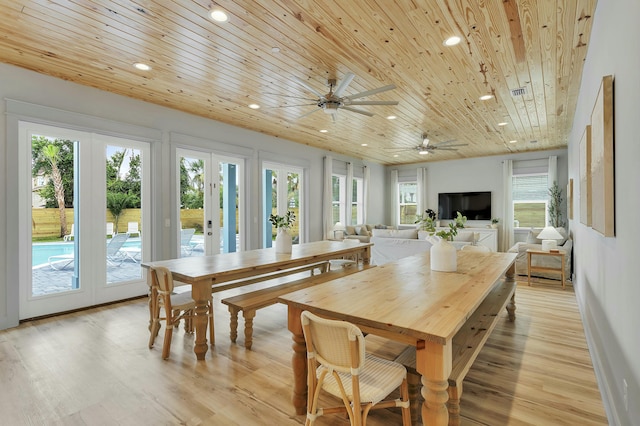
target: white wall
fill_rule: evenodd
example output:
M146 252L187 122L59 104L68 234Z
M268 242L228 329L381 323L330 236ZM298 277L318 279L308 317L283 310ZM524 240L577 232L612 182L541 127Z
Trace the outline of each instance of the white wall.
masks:
M247 162L246 180L249 194L246 199L248 234L247 248L258 248L260 243L259 231L260 203L259 177L261 161L265 160L304 166L308 170L306 186L310 195L307 199L308 235L310 241L322 239L322 190L323 158L328 152L166 108L83 86L0 63L0 96L4 101L0 105L0 205L0 329L16 326L18 319L18 256L15 248L20 237L17 230L18 214L17 205L10 200L17 199L17 131L15 124L19 118L29 116L45 122L78 128L97 128L101 131L152 141L153 210L152 225L154 236L152 259L168 258L177 242L175 227L177 221L171 205L172 169L171 156L177 146L192 147L207 146L214 150L244 156ZM350 161L355 165L369 165L371 171L372 195L369 206L369 218L372 223L383 222L384 190L374 192L384 186L384 167L331 153L334 158ZM7 115L7 104L19 112ZM168 218L173 224L169 229L163 225Z
M389 183L391 170L397 169L399 176L411 176L415 179L417 167L424 167L427 171L427 207L437 211L438 203L438 193L445 192L492 191L492 217L501 218L503 201L502 178L502 168L504 159L521 160L546 159L553 155L557 156L558 182L559 187L563 189L563 197L566 201L566 186L568 181L567 164L568 158L566 149L562 149L509 155L423 163L407 165L387 167L387 179ZM484 227L491 221L478 221L468 220L467 227ZM567 221L566 206L563 206L563 218Z
M637 216L640 211L640 54L638 48L640 37L640 2L636 0L610 0L598 2L586 59L573 129L569 141L569 167L577 203L580 199L579 176L579 142L586 125L590 123L590 117L602 77L610 74L614 76L615 187L615 214L616 234L615 238L606 238L580 223L578 207L572 225L575 240L574 249L576 278L574 284L583 316L586 330L608 411L611 424L620 425L637 424L640 414L640 333L637 328L640 324L640 284L638 278L638 269L635 265L640 254L640 221ZM624 407L623 379L628 383L628 411Z

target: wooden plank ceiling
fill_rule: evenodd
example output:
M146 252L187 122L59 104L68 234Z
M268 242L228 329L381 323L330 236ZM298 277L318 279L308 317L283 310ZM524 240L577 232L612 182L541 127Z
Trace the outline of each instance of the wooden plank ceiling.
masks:
M207 14L214 4L206 0L120 0L104 1L82 0L36 1L0 0L0 61L92 87L195 114L289 140L386 165L464 158L565 147L572 123L596 0L362 0L340 1L318 0L218 0L215 5L228 13L228 22L216 23ZM350 72L355 74L343 97L395 83L396 88L356 100L361 101L398 101L397 105L354 106L372 113L372 117L339 108L335 122L316 105L318 97L295 79L300 79L321 94L329 93L328 79L336 79L338 84ZM415 150L425 132L432 143L457 140L458 151L436 151L422 156ZM454 34L463 41L449 48L442 42ZM137 62L148 63L152 70L142 72L132 66ZM485 93L495 96L488 101L478 100ZM253 102L261 109L248 108ZM512 95L519 88L523 94Z

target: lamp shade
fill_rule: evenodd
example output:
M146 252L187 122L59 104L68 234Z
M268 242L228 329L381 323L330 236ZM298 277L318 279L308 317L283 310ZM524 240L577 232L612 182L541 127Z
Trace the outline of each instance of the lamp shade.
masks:
M537 238L542 240L542 250L548 251L557 247L557 240L563 239L563 237L553 226L549 226L544 228L538 235Z
M339 221L335 223L333 230L336 231L342 231L346 230L346 227Z

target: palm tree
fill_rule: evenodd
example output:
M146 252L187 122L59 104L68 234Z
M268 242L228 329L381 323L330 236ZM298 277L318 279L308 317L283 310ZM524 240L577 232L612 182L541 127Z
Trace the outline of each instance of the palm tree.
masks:
M117 192L107 192L107 207L114 217L116 233L117 233L119 218L123 211L128 207L135 201L135 197L129 194Z
M58 206L60 218L60 235L61 237L67 234L67 228L65 208L65 194L63 184L62 176L58 167L60 147L52 144L48 144L43 148L42 153L51 166L51 170L52 180L54 185L55 195Z

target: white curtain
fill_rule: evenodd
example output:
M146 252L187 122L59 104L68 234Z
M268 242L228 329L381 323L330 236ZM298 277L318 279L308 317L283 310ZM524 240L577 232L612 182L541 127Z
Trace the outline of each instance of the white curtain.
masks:
M548 187L550 188L552 187L554 182L557 182L557 156L550 156L549 158L548 171L547 177Z
M332 157L328 156L324 156L324 163L323 202L322 214L323 220L323 225L324 239L328 239L333 237L333 230L332 203L333 199L332 194Z
M346 186L345 184L346 193L344 198L346 205L346 221L345 225L352 225L352 216L353 194L353 165L351 162L347 162L346 167L347 165Z
M369 197L370 174L370 170L368 166L363 166L363 172L364 176L363 177L363 224L367 224L368 215Z
M391 170L391 196L392 202L388 204L391 206L390 219L391 217L391 224L394 226L398 226L398 216L397 218L399 200L398 187L398 170Z
M505 252L514 245L514 222L513 205L512 188L513 166L512 160L504 160L503 167L503 212L502 216L503 224L503 231L502 236L500 239L501 245L500 250Z
M426 195L427 187L427 174L425 168L417 168L417 190L418 194L417 201L417 213L420 217L427 208L427 193Z

